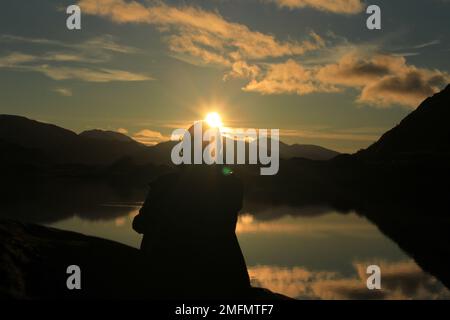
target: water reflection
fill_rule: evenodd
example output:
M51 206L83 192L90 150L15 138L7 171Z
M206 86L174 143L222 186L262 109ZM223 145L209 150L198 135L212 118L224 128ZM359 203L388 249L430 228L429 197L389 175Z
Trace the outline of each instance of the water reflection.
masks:
M320 216L303 216L298 217L286 216L272 220L264 220L256 219L254 215L249 213L245 213L240 216L236 230L237 234L254 233L259 233L263 232L270 233L295 234L309 235L315 237L323 237L330 234L341 233L362 236L376 229L371 223L357 223L359 222L354 215L349 215L343 219L341 214L331 213L329 208L327 214L322 213ZM279 210L276 207L272 210Z
M300 267L287 268L274 266L257 266L248 268L251 276L253 285L269 288L274 291L300 299L417 299L450 299L450 292L438 280L422 271L412 260L404 260L395 262L377 261L354 262L353 265L357 276L346 277L336 271L313 271ZM366 281L366 267L372 264L378 264L382 271L382 290L368 290L365 285Z
M249 214L244 214L239 221L237 230L241 245L245 255L253 285L262 286L289 296L301 299L427 299L450 298L449 292L436 278L427 274L392 241L382 234L376 226L365 218L353 213L342 215L329 209L328 213L302 216L294 215L284 216L276 220L262 221ZM382 290L369 291L366 286L366 267L373 264L380 266L382 274ZM287 208L278 208L283 211Z
M237 234L254 285L262 286L289 296L304 299L450 299L449 291L440 283L450 286L449 219L442 215L425 216L413 207L394 207L390 204L356 209L344 214L326 206L291 206L280 203L270 204L252 200L246 202L237 226ZM11 193L16 197L5 195L0 205L1 217L43 224L54 227L114 240L138 248L142 238L132 230L131 224L140 207L146 190L135 190L124 193L109 186L100 185L88 186L71 184L69 188L65 185L46 185L33 188L25 192L19 187ZM381 266L383 291L368 291L365 285L366 276L365 269L370 263Z
M111 203L102 205L103 210L110 210L116 212L120 210L121 214L118 216L109 214L107 219L87 219L83 216L79 216L76 214L68 218L55 222L45 224L49 226L60 229L72 231L120 242L136 248L139 248L142 236L134 232L131 227L133 218L137 215L142 203L125 202L121 203Z
M256 214L245 213L240 216L237 226L237 234L246 260L253 285L263 287L299 299L450 299L450 293L437 279L425 272L392 241L382 234L373 223L355 213L341 214L330 209L324 210L315 208L301 215L295 208L273 207L269 209L289 213L268 221L266 214L261 220ZM139 248L141 237L131 230L132 218L137 214L140 206L135 203L116 203L103 205L104 209L116 210L120 207L123 211L123 215L107 220L89 220L76 216L49 225L59 228L97 236L121 242ZM382 273L382 291L369 291L366 286L366 267L372 264L380 265Z

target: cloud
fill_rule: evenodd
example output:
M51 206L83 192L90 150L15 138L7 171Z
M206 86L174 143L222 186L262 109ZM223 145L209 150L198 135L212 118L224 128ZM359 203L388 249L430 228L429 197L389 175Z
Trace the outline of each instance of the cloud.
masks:
M305 64L298 61L299 57L308 52L326 49L326 41L320 36L313 32L301 41L291 39L281 41L273 35L252 30L244 24L228 21L217 12L190 6L170 6L159 1L145 5L135 1L113 0L79 0L79 4L85 14L103 17L120 24L127 23L137 23L153 25L162 33L170 51L176 57L194 64L216 65L225 69L224 80L239 79L248 79L248 83L242 87L244 91L265 94L291 94L304 95L314 93L333 93L342 92L347 88L353 88L359 91L358 102L378 107L384 107L395 105L414 107L425 98L438 91L449 79L449 75L442 71L416 67L406 63L405 57L378 53L373 48L371 52L354 50L327 64ZM351 14L361 12L364 4L359 0L272 0L282 7L294 8L311 7L319 10L338 13ZM421 45L426 47L436 42ZM283 62L278 62L283 58L287 59Z
M104 16L109 16L114 21L120 23L137 23L148 22L154 17L150 11L146 10L146 7L138 2L134 1L112 0L81 0L77 3L81 8L82 12L88 14Z
M163 136L160 132L147 129L144 129L134 134L132 138L137 141L143 144L148 145L153 145L157 144L161 142L167 141L170 139L168 138Z
M441 41L439 40L432 40L432 41L420 44L412 47L414 49L420 49L425 48L431 46L437 45L441 43Z
M18 52L14 52L4 56L0 57L0 68L3 68L14 67L19 64L27 63L32 62L38 60L35 56Z
M233 63L231 67L231 70L225 74L223 79L226 80L234 78L254 78L258 76L261 72L261 68L259 66L255 65L249 65L247 62L243 61L238 61L234 63Z
M2 34L4 35L0 35L0 42L22 42L34 44L56 45L61 45L64 43L56 40L51 40L43 38L31 38L6 34Z
M79 48L85 50L92 50L94 49L114 52L126 54L133 54L138 53L141 51L134 47L128 46L121 44L117 43L112 35L105 35L103 36L95 37L84 42L80 44L74 45L75 48Z
M124 128L119 128L116 130L118 133L127 134L128 134L128 130Z
M27 70L39 72L44 74L54 80L62 80L75 79L90 82L96 82L100 83L104 82L121 81L137 81L154 80L151 77L141 74L120 70L102 68L98 69L89 68L67 67L56 67L48 65L41 65L37 66L25 68Z
M169 41L169 49L174 52L178 53L187 54L195 58L199 58L201 63L208 64L214 64L224 66L230 66L231 62L226 56L219 52L215 52L209 48L205 48L195 42L195 34L188 33L184 33L180 35L174 35L170 36Z
M73 94L72 90L68 88L55 88L53 91L61 95L61 96L68 97L72 96Z
M370 56L353 52L344 56L336 63L325 66L318 71L316 75L317 80L325 84L352 87L362 91L358 99L359 102L381 107L384 107L396 104L414 108L424 99L440 90L444 85L450 81L450 77L448 73L437 70L426 69L407 64L405 57L394 56L383 54L374 54Z
M155 80L147 75L121 70L94 66L100 63L107 63L111 58L111 53L133 54L139 52L136 48L120 45L109 35L93 38L83 42L74 44L45 39L37 39L13 36L11 35L4 35L0 37L0 42L22 42L40 46L50 47L50 50L41 54L30 54L19 52L13 52L0 57L0 68L8 68L20 71L37 72L41 73L55 80L60 80L75 79L90 82L133 81L138 81ZM64 62L64 66L60 65Z
M96 62L108 62L111 58L111 53L133 54L140 53L139 49L129 46L119 44L112 35L106 35L95 37L79 43L68 43L56 40L52 40L43 38L31 38L12 35L0 35L0 42L13 43L25 43L34 45L45 46L50 49L46 54L40 57L41 60L54 61L74 61L95 63Z
M328 86L316 81L312 70L308 70L298 63L291 59L288 59L285 63L273 64L270 65L268 70L261 79L252 79L243 89L244 91L257 92L264 94L271 94L294 93L299 95L303 95L318 92L335 92L338 90L329 84Z
M142 23L154 25L162 32L171 33L167 38L170 50L179 54L187 54L197 58L202 62L230 66L235 62L250 59L261 59L305 54L303 53L317 49L325 45L323 39L315 33L310 33L310 39L302 41L279 41L272 35L267 34L252 30L243 24L230 22L225 19L217 12L212 12L189 6L181 7L174 7L161 3L151 6L145 6L135 1L111 0L80 0L79 4L85 14L95 15L107 18L117 23Z
M340 14L356 14L362 12L364 8L364 3L360 0L271 0L271 2L275 2L279 7L285 7L291 9L296 9L300 8L309 7L317 10Z
M404 63L404 59L401 57L396 57L384 55L378 55L368 59L361 58L361 54L357 52L344 55L337 63L327 65L321 68L317 73L317 77L321 82L335 84L350 86L361 86L366 83L376 80L391 73L397 67L399 62Z
M398 104L414 108L423 100L437 92L449 82L450 78L448 74L436 70L418 69L413 68L402 74L394 75L385 77L367 85L363 90L358 101L384 107L394 104Z
M306 67L291 58L284 63L268 64L267 70L250 77L250 81L243 89L244 91L257 92L264 94L294 94L303 95L318 92L326 93L341 92L346 88L353 88L360 91L358 102L378 107L386 107L394 105L400 105L412 108L416 107L421 101L437 92L450 81L450 75L443 71L421 68L407 64L405 57L376 53L366 53L356 51L343 55L336 63Z

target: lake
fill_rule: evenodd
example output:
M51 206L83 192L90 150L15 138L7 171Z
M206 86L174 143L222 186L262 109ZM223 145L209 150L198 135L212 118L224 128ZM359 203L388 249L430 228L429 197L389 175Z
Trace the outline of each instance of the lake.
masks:
M326 207L306 207L272 206L248 204L244 209L240 216L236 230L253 285L267 288L273 291L298 299L450 299L450 292L436 278L426 273L394 242L387 237L370 221L354 212L343 214ZM76 213L59 221L45 224L60 229L69 230L113 240L138 248L142 237L132 230L131 224L140 207L140 203L115 202L102 204L101 209L91 209L114 214L105 214L105 219L97 212L84 212L81 216ZM381 290L368 290L366 284L366 270L369 265L378 265L381 269Z

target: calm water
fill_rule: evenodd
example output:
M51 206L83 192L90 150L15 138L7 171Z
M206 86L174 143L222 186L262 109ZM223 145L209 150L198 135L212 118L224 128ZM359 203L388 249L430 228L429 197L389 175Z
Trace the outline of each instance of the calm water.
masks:
M242 214L237 225L237 233L247 264L253 285L264 287L291 297L303 299L368 299L372 298L393 299L450 299L450 292L437 279L426 273L393 242L385 236L371 222L355 213L341 214L326 208L259 207ZM114 203L102 206L102 211L123 212L113 218L90 220L76 215L48 225L54 227L109 239L124 243L134 247L139 247L141 237L131 229L131 222L139 210L140 204ZM366 286L366 267L373 264L380 266L382 274L382 290L369 291Z

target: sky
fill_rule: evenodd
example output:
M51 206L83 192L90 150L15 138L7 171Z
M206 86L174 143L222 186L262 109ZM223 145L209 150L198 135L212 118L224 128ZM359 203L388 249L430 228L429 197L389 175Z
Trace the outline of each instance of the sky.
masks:
M94 0L2 0L0 14L0 113L20 115L61 126L77 132L95 128L122 132L144 143L153 144L168 139L175 128L183 128L213 111L219 112L226 127L280 129L281 139L287 143L316 144L343 152L354 152L371 144L384 132L396 125L422 101L450 83L450 0L218 0L166 1ZM75 3L81 7L81 30L68 30L66 26L66 7ZM369 30L366 26L368 5L378 5L381 10L381 30Z

